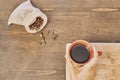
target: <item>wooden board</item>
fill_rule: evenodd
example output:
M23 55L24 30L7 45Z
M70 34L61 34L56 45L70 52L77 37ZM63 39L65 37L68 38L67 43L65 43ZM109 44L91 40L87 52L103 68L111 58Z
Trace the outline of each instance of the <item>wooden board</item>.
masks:
M97 67L95 72L95 76L94 80L118 80L120 79L119 75L120 77L120 71L119 73L120 69L119 71L120 67L120 55L119 57L120 53L119 55L120 51L119 52L120 48L120 44L118 44L110 43L112 44L108 43L92 43L92 45L96 46L97 50L101 51L100 50L103 52L102 56L99 56L99 61L98 59ZM66 74L67 76L68 75L67 77L66 75L66 79L67 80L71 79L70 78L70 77L68 74L69 74L68 71L69 73L68 69L67 70L66 68ZM68 43L66 46L68 46L66 47L70 46L71 43ZM67 69L68 67L66 62L66 67ZM68 49L67 47L66 49Z
M7 23L9 16L15 7L16 7L22 2L27 0L0 0L0 80L65 80L65 61L64 57L65 53L65 47L66 43L71 42L78 39L84 39L91 42L120 42L120 37L119 35L120 31L119 27L120 25L119 20L120 22L120 9L119 11L120 5L120 1L118 0L32 0L33 4L37 7L41 9L48 16L48 20L49 20L47 25L46 28L44 28L43 32L45 36L47 44L45 45L40 45L41 39L39 36L40 32L36 34L30 34L26 32L23 26L15 25L7 26ZM99 74L102 73L104 74L102 75L97 76L98 79L109 80L109 79L113 80L120 75L118 70L115 69L120 65L118 55L117 56L115 55L119 53L119 44L117 44L118 48L116 50L116 48L112 51L108 44L99 44L101 45L96 44L98 48L103 50L105 54L104 53L103 59L99 60L98 69L100 66L101 69L110 70L110 72L108 71L109 72L98 71ZM105 64L105 61L111 63L112 59L114 63L114 65L109 65ZM103 8L109 8L108 10L113 9L112 11L108 11ZM57 39L53 40L56 35L54 33L58 35ZM116 46L116 44L110 44L110 46ZM102 11L99 11L101 7L103 7ZM116 77L112 76L114 71L114 76ZM115 51L117 53L114 55ZM101 46L105 46L106 47L101 47ZM110 56L107 58L105 57ZM94 10L97 9L97 11ZM110 66L109 68L107 67ZM106 74L105 76L103 75Z
M115 43L109 44L110 43L104 44L106 43L99 44L93 43L95 44L92 44L96 46L98 50L102 50L103 52L103 54L100 58L99 56L99 60L97 64L96 75L95 80L120 80L120 76L119 78L120 74L120 43L116 44Z

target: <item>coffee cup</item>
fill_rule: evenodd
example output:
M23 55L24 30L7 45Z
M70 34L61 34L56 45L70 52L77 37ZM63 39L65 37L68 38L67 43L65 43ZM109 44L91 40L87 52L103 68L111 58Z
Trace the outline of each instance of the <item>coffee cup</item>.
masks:
M71 61L72 62L77 65L83 65L89 62L94 56L93 46L88 42L84 40L78 40L74 41L70 46L68 50L69 56L69 57ZM99 56L103 54L102 53L101 51L98 51L98 54Z

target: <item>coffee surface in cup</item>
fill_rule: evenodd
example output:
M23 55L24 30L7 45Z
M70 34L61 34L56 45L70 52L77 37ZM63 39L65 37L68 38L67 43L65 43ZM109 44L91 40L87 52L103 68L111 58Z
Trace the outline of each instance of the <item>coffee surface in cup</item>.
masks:
M73 60L74 61L78 63L86 63L84 62L88 61L90 54L88 50L85 46L81 45L75 45L71 50L70 55Z

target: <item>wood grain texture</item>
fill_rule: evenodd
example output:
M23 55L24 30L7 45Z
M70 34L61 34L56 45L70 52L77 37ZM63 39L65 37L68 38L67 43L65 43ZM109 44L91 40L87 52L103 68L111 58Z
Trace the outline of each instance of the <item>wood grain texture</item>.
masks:
M87 40L91 42L120 42L120 28L119 30L120 22L119 24L120 19L120 15L119 11L120 5L120 1L118 0L32 0L33 4L37 7L43 10L43 11L48 17L49 21L43 32L45 36L47 44L45 45L40 45L41 40L40 36L40 32L35 34L30 34L26 32L23 26L15 25L7 26L7 23L9 16L15 7L16 7L22 2L27 0L0 0L0 80L65 80L65 61L64 57L65 53L65 47L66 43L71 42L78 39L83 39ZM119 44L94 44L98 47L96 48L103 50L104 54L100 60L99 59L96 80L101 80L101 78L104 80L119 80L120 71L119 70L120 61L119 58L120 48ZM104 11L93 11L93 9L100 9L98 8L117 9L119 10L108 11L102 10ZM58 36L56 40L54 40L55 34L59 35Z
M120 74L120 69L119 71L120 67L120 55L119 57L120 53L119 55L120 51L119 51L120 49L120 43L90 43L95 46L98 51L102 51L102 56L97 57L99 58L97 64L95 73L95 77L94 80L103 80L101 79L106 80L120 80L120 76L119 78ZM66 77L66 80L72 79L72 75L71 77ZM66 69L66 73L67 71L66 75L69 74L67 70L68 70L70 69ZM69 44L68 42L67 47L70 46L70 42ZM69 68L67 65L66 68Z
M52 47L49 51L49 48L48 47L44 47L42 52L37 49L37 48L33 50L31 48L30 50L24 49L20 50L22 49L19 47L14 48L13 45L8 49L7 50L1 49L0 58L0 79L3 80L39 80L65 80L65 60L64 58L65 52L64 50L66 49L61 50L59 47L58 52L55 50L53 50L58 48L56 46L52 46ZM97 65L96 71L96 75L95 80L102 80L100 79L107 80L119 80L120 72L120 44L118 43L91 43L96 46L97 50L101 50L103 53L104 54L100 57L99 58ZM46 50L45 48L48 48L46 52ZM2 48L1 46L0 48Z
M107 43L109 44L102 43L98 44L94 43L93 45L95 45L98 50L102 50L103 52L103 54L100 58L99 56L99 60L97 64L96 75L95 80L102 80L100 79L105 80L119 80L120 79L119 75L120 77L120 69L119 71L120 67L120 59L119 55L120 51L119 52L120 48L120 44L119 43L117 44L112 43L112 44Z

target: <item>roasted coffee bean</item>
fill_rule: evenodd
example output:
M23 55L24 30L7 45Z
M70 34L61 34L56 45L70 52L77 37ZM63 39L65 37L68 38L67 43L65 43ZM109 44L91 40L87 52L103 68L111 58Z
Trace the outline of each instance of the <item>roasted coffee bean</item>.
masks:
M35 22L29 26L30 30L39 30L41 26L43 23L43 19L41 17L37 17Z

